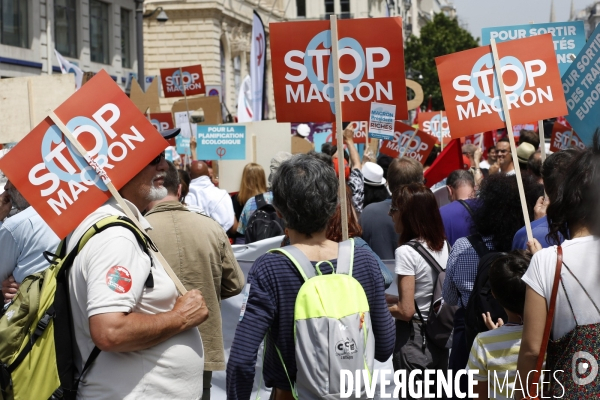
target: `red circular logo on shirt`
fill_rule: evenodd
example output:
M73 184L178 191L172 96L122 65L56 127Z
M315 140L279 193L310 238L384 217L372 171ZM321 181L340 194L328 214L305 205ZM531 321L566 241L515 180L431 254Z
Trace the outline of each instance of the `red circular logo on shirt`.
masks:
M106 277L106 283L109 288L115 292L121 294L127 293L130 289L132 284L132 279L131 275L128 270L124 267L120 266L112 266L108 271Z

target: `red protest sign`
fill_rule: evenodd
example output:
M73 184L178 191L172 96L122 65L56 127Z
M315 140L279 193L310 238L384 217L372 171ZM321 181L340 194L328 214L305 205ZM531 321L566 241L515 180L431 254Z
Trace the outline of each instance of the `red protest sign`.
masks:
M440 126L445 144L448 144L452 139L450 132L450 128L448 123L448 119L444 111L437 111L435 112L425 112L419 113L417 121L418 121L419 129L424 132L436 138L436 143L440 143Z
M339 42L340 86L342 106L342 120L369 120L371 102L376 102L396 105L396 119L408 119L401 17L342 20L337 23ZM330 21L304 21L270 23L271 54L277 122L335 121L334 107L333 71L331 51ZM387 32L383 37L379 32Z
M185 87L185 95L189 96L207 93L206 92L201 65L196 65L179 68L168 68L160 70L162 84L165 97L184 97L184 85Z
M579 137L573 130L573 129L562 124L556 121L553 126L550 144L550 151L555 152L569 148L574 147L584 150L586 147L585 145Z
M408 144L404 156L412 158L424 164L437 141L434 137L420 130L416 129L416 135L412 138L415 128L397 121L395 123L395 141L382 141L380 152L394 158L398 157L403 151Z
M363 144L367 143L368 129L368 125L369 125L367 121L362 121L358 122L351 122L347 127L353 129L354 133L353 140L355 144ZM336 131L336 123L334 120L332 130L332 135L327 137L327 141L331 141L333 145L337 145L337 137L335 133ZM328 139L331 138L331 140Z
M516 125L567 114L567 109L551 34L545 34L501 43L497 45L509 110L512 123ZM456 138L506 126L501 98L495 75L493 59L490 46L485 46L436 58L436 62L445 106L448 117L452 137Z
M105 184L65 137L48 116L7 154L0 161L0 168L26 199L60 238L64 238L89 214L111 197ZM169 145L103 69L55 110L56 115L67 126L97 164L102 167L118 190Z

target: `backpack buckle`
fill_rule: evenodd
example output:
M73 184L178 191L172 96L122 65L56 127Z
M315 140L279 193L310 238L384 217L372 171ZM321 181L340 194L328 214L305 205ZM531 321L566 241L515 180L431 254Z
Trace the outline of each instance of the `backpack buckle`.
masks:
M41 336L49 324L51 319L54 318L55 314L53 312L52 314L46 313L38 323L36 329L33 336L37 338Z

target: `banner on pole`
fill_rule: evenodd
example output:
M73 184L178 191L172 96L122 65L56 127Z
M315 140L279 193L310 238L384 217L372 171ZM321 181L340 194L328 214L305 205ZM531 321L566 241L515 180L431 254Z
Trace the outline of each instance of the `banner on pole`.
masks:
M111 197L105 182L75 149L49 117L39 124L16 146L0 160L0 168L26 199L60 238L64 238L87 216ZM158 154L166 148L168 144L107 73L103 70L55 110L56 114L70 130L88 152L93 161L106 172L110 180L118 190L148 164Z
M450 132L450 128L448 123L448 119L444 111L437 111L435 112L422 112L418 114L417 121L420 130L432 136L436 139L436 143L440 143L440 128L442 137L443 135L444 144L448 144L452 139Z
M262 20L255 10L253 14L252 35L251 40L250 63L251 91L251 96L252 101L251 106L252 111L250 114L255 122L263 119L263 115L265 98L265 86L266 64L267 53L266 36Z
M184 85L185 87L185 95L190 96L202 94L206 94L206 88L204 84L202 69L202 65L195 65L179 68L172 68L160 69L160 73L165 97L184 97Z
M198 160L246 160L246 127L242 125L220 125L216 126L206 125L199 125L197 128L197 134L196 138L197 144L196 151Z
M396 108L394 105L382 104L373 102L371 105L371 109L369 121L369 130L368 134L369 138L372 138L386 140L393 140L394 136L394 127Z
M553 126L550 143L550 151L555 152L573 147L583 150L587 147L585 145L581 140L577 134L570 128L556 121Z
M484 46L436 58L442 93L452 137L457 138L505 126L505 118L490 46ZM567 110L551 34L546 34L497 44L510 116L513 124L520 124L566 114Z
M380 152L393 158L397 157L404 151L404 156L412 158L424 164L436 143L436 139L432 136L420 130L396 120L395 125L394 140L384 140L381 145Z
M408 119L401 17L342 20L337 22L339 40L340 86L342 106L342 121L368 120L372 101L395 105L398 119ZM332 47L329 21L307 21L270 23L272 70L277 119L280 122L335 121L334 101ZM378 32L387 32L384 37Z
M600 73L600 25L595 29L582 50L564 75L562 79L564 94L567 99L568 113L566 119L587 146L591 145L594 133L596 129L600 124L600 83L597 78Z
M583 21L572 21L568 22L561 22L537 24L520 25L482 28L482 45L486 46L490 44L490 39L494 38L496 43L500 43L512 40L546 34L551 34L554 44L558 66L561 76L566 72L572 62L571 56L575 57L579 53L586 43L586 37L584 23Z

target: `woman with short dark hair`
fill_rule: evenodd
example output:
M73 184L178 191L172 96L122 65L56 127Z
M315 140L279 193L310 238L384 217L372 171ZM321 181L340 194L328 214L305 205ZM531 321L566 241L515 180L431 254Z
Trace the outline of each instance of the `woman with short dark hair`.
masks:
M444 228L435 197L429 188L420 183L413 183L401 187L392 195L392 206L389 213L394 222L396 232L400 235L400 246L395 251L396 271L398 278L398 296L389 307L391 313L396 319L396 343L393 360L394 370L416 370L434 369L447 370L449 349L439 347L430 340L425 340L425 327L429 315L437 273L419 252L418 248L429 253L441 269L445 270L450 249L445 239Z
M290 259L278 252L264 254L256 260L248 275L247 284L249 288L245 310L237 327L227 367L227 395L229 399L249 398L254 382L255 364L259 347L268 332L269 338L266 343L263 371L265 385L274 389L272 399L292 399L291 385L297 374L294 334L294 311L297 295L305 280ZM299 154L281 164L272 180L273 205L284 221L291 245L303 253L314 266L320 261L325 261L319 267L322 274L331 274L337 269L338 243L327 239L326 230L330 218L334 215L338 201L338 181L334 169L325 162L311 155ZM377 262L369 250L355 246L352 267L352 277L358 281L366 293L374 343L374 358L384 363L392 353L394 341L394 325L385 303L383 278ZM330 367L315 365L314 369Z

